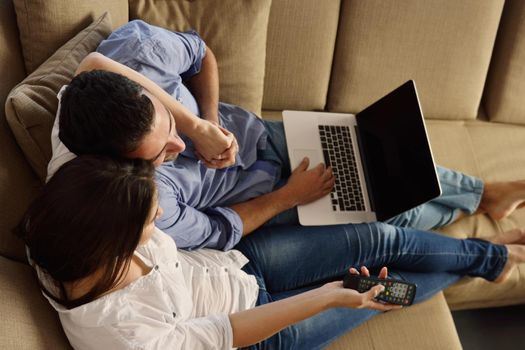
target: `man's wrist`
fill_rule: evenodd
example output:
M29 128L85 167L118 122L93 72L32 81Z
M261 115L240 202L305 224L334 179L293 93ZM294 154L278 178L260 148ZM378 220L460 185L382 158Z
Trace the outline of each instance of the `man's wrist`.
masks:
M218 126L220 126L219 120L218 113L201 113L201 119L203 119L212 123Z
M298 205L298 201L295 198L293 193L289 189L286 184L284 186L275 191L276 194L278 198L277 203L282 206L283 211L296 207Z

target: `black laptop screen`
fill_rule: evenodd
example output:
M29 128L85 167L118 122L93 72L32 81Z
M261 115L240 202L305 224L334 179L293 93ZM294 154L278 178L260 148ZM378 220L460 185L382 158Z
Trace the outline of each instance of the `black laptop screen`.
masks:
M428 201L440 195L440 189L435 169L415 88L413 81L409 81L356 115L359 139L362 149L361 154L369 188L370 198L378 220L385 220Z

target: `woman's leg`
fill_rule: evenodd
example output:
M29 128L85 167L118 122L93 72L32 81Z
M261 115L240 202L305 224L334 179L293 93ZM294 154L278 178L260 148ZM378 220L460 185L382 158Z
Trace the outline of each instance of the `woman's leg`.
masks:
M291 290L340 278L352 267L366 266L372 269L383 266L404 271L421 272L448 272L464 275L479 276L493 281L503 269L507 260L507 250L505 246L474 239L460 240L414 229L396 227L381 223L371 224L324 226L302 226L286 225L270 227L263 227L243 239L236 247L251 260L248 266L264 278L268 292L273 293Z
M355 328L380 312L375 310L363 309L337 308L328 310L289 327L260 343L247 349L321 349L350 330ZM390 272L391 277L404 279L412 281L418 285L415 302L419 302L430 297L458 279L459 275L447 273L430 273ZM272 294L267 291L263 282L259 282L261 287L258 301L258 305L280 300L322 286L316 285L294 290Z

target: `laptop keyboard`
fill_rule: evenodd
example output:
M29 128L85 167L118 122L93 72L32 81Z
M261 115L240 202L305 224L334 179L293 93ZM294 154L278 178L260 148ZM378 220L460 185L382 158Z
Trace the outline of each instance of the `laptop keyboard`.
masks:
M330 194L331 198L332 208L335 211L365 211L364 199L361 188L351 137L350 128L346 126L323 125L319 125L319 130L324 159L326 166L331 166L335 179L335 186Z

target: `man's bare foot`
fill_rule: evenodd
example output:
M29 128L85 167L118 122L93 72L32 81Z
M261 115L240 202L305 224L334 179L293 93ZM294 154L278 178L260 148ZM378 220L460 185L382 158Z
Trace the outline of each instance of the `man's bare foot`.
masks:
M505 182L485 183L484 191L477 213L487 213L493 220L499 220L508 216L519 207L525 205L525 181L513 181L509 182Z
M505 245L510 244L525 244L525 229L512 229L514 230L507 231L501 234L488 238L487 240L495 244Z

